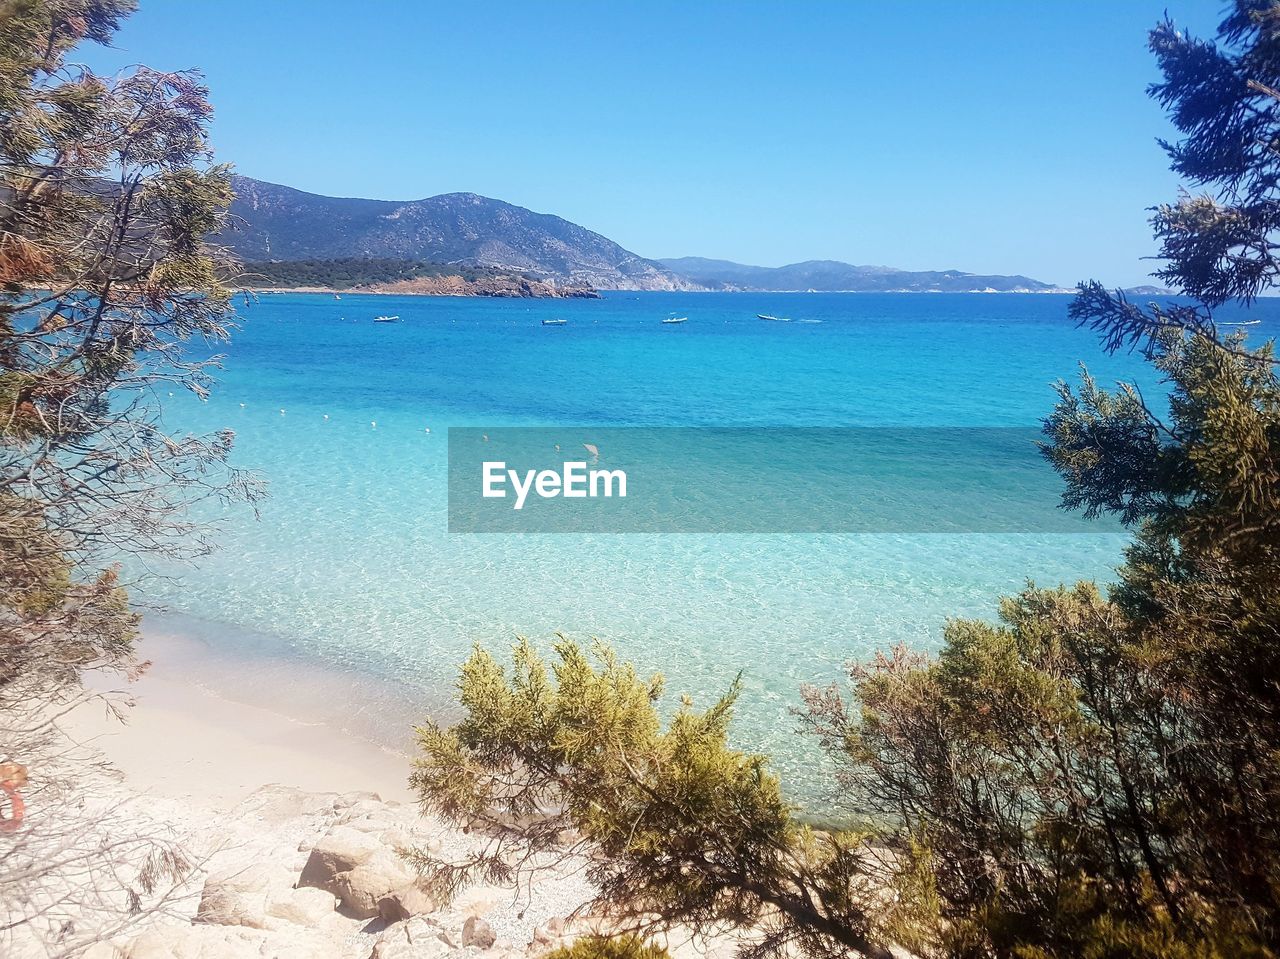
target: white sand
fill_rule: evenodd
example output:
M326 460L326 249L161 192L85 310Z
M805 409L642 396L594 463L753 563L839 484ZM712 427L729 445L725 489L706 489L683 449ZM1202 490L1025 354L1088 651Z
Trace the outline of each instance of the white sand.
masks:
M312 791L374 791L382 798L408 802L412 799L407 783L411 760L321 724L304 722L261 707L234 702L191 683L167 675L162 667L156 667L127 690L135 702L123 725L100 701L87 704L73 712L64 727L79 741L95 746L126 778L136 792L190 801L212 810L227 810L264 784L280 784Z
M85 748L74 795L31 798L31 838L56 845L64 835L81 836L94 851L85 872L69 881L93 887L95 896L76 894L0 939L0 955L43 957L68 927L84 942L97 940L92 959L110 956L240 959L454 959L531 959L597 926L597 920L563 921L581 911L594 894L580 860L569 856L547 872L525 877L518 887L471 886L457 899L393 924L348 916L318 889L295 887L313 848L336 830L348 846L353 832L378 837L382 870L402 847L425 848L452 862L470 856L485 840L418 813L406 784L411 759L349 732L344 723L407 738L412 715L397 719L400 708L379 709L369 706L378 691L340 674L288 661L237 661L190 637L149 635L142 650L154 664L134 685L114 682L98 691L117 691L134 700L123 725L100 701L79 707L62 725ZM145 849L130 843L134 834L178 843L194 868L145 896L141 915L123 922L123 888L135 887ZM728 959L742 943L729 935L702 941L677 931L665 940L675 959ZM467 918L483 917L497 942L467 944ZM314 707L305 721L263 701L265 690L292 714Z
M134 701L123 725L101 701L89 703L73 712L64 727L77 739L96 748L126 776L133 792L186 800L212 810L224 811L264 784L279 784L311 791L370 791L385 799L412 802L407 782L411 759L322 722L300 719L260 705L231 699L223 689L211 690L197 681L197 676L208 671L196 645L173 636L149 636L142 646L153 664L135 684L122 684L118 679L98 689L118 692ZM404 717L406 731L412 718Z
M388 950L397 957L479 956L483 948L464 948L463 924L471 915L486 917L499 940L482 954L493 959L524 959L539 925L570 914L593 894L574 862L519 891L482 885L409 921L390 925L334 911L334 897L316 911L320 890L294 888L313 847L334 829L376 836L384 871L404 847L427 848L451 860L465 857L481 840L419 813L407 785L411 759L338 727L343 719L369 720L370 688L335 672L270 658L238 661L189 637L148 635L141 649L154 663L136 683L98 682L94 691L134 702L121 719L100 698L75 708L59 725L84 749L71 749L74 791L40 791L35 780L28 798L28 859L38 866L43 848L62 854L65 836L94 851L75 874L52 873L32 896L32 903L52 902L66 883L73 893L46 913L19 905L22 915L36 916L7 934L0 929L0 955L34 959L52 954L60 930L72 922L80 941L110 940L97 954L234 959L364 959ZM143 897L143 915L125 921L124 889L138 887L138 873L151 846L140 845L140 837L177 844L194 868ZM299 718L263 704L263 693L277 692L281 705L326 708L338 723ZM210 889L240 889L224 911L201 915ZM395 718L384 719L406 738L412 717Z

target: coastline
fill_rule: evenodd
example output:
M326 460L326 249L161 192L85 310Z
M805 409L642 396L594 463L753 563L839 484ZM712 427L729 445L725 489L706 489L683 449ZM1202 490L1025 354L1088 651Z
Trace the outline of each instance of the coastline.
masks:
M413 800L407 781L411 768L413 712L401 712L398 728L372 735L395 709L385 702L375 714L363 713L373 681L353 678L337 670L213 649L197 638L166 628L145 630L140 649L151 665L135 682L125 683L122 677L97 677L89 682L91 690L131 704L118 719L100 696L76 708L63 722L64 729L77 741L102 753L137 792L190 803L215 812L226 812L262 786L277 785L311 791L356 790L376 793L381 799L407 803Z
M44 956L56 941L62 954L104 959L216 956L220 959L367 959L375 957L526 959L568 942L593 926L571 919L595 893L573 856L518 887L477 882L448 901L436 901L401 854L415 848L457 863L474 855L484 840L420 811L408 787L409 755L370 742L336 724L253 702L209 683L203 667L260 669L257 657L223 660L191 637L148 630L143 645L153 664L136 681L91 684L95 696L55 721L66 742L59 750L58 768L36 770L27 792L25 861L38 896L57 897L41 865L71 842L101 851L93 861L101 871L102 895L58 905L0 936L0 951L16 956ZM314 681L316 669L294 664L300 684ZM330 688L360 689L335 672L328 677ZM106 700L131 702L121 718ZM678 959L704 959L702 951L686 952Z
M520 276L499 276L468 279L459 274L387 281L347 287L298 285L266 286L244 286L243 291L259 295L279 293L314 293L335 295L354 294L467 297L510 299L597 299L601 296L596 289L581 285L559 285L551 281L536 280Z
M443 298L518 299L549 299L600 298L598 293L585 294L482 292L472 289L423 290L419 289L368 289L301 287L246 288L236 291L257 296L283 294L325 295L344 296L350 295L395 296L409 296Z
M144 896L134 914L122 921L110 901L79 905L49 921L74 924L76 940L90 959L203 956L256 959L265 955L293 959L535 959L586 934L611 934L614 925L588 907L597 890L585 873L586 861L565 846L563 858L546 862L515 885L480 881L441 903L424 890L402 853L413 847L456 863L473 857L487 840L420 812L408 787L409 755L370 742L336 724L253 703L208 683L204 666L260 668L258 657L222 657L189 635L147 629L144 651L155 658L139 680L99 684L93 691L131 700L122 723L99 697L79 706L57 723L73 744L65 754L78 771L75 791L55 797L39 792L28 808L38 829L53 819L104 847L116 876L132 882L157 847L172 851L180 870ZM678 927L654 938L676 959L730 959L744 943L744 935L718 931L706 936ZM15 955L41 955L50 935L34 922L14 930ZM312 683L317 669L305 664L297 683ZM332 671L327 680L353 688L348 676Z
M295 286L297 287L242 287L238 291L259 296L282 294L408 296L498 299L506 298L515 299L526 298L549 299L579 298L596 299L603 298L601 290L593 290L592 296L572 292L564 294L527 294L489 293L465 290L380 289ZM999 290L957 290L953 291L896 289L890 290L822 290L800 289L789 290L709 289L682 290L650 289L609 289L602 292L634 294L639 293L724 294L761 295L965 295L1049 295L1074 296L1077 290L1067 288Z

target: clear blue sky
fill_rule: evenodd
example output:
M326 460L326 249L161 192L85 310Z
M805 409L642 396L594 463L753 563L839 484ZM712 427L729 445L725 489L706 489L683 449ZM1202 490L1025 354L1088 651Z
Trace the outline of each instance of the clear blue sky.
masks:
M144 0L111 49L83 57L98 70L140 61L158 68L200 67L213 90L215 149L246 175L331 195L408 199L455 191L480 193L576 221L647 257L699 255L767 265L822 258L901 267L1023 274L1067 285L1086 277L1127 285L1146 281L1152 249L1145 208L1175 195L1177 184L1155 139L1171 131L1143 90L1157 75L1144 38L1164 9L1197 33L1210 34L1223 6L1215 0L1085 0L1075 3L999 0L888 2L845 0L718 2L411 2L407 0Z

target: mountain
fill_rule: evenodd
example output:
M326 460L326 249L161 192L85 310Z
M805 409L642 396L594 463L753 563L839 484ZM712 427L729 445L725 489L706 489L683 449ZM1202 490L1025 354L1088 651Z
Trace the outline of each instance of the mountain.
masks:
M1049 284L1023 276L977 275L956 270L913 272L878 266L856 266L836 261L817 260L770 268L695 257L651 261L630 252L603 236L564 219L470 193L450 193L418 200L398 201L328 197L237 175L232 183L237 196L231 207L232 226L219 238L247 262L269 262L379 260L503 271L556 285L583 286L607 290L906 291L913 292L1024 291L1037 292L1055 289Z
M837 261L825 260L806 261L775 268L754 266L698 257L660 258L656 262L699 285L717 289L764 291L921 292L1043 292L1057 289L1053 285L1024 276L984 275L966 273L958 270L912 272L881 266L857 266Z
M559 283L586 285L600 289L685 290L700 287L654 262L631 253L605 237L563 219L471 193L451 193L413 201L394 201L327 197L237 175L232 183L237 196L231 207L233 227L219 238L246 261L284 261L362 258L429 261L465 267L480 267L515 271Z

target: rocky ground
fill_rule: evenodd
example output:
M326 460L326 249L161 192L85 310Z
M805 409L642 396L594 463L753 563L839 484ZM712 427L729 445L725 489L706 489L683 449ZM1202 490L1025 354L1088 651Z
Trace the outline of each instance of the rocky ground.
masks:
M188 877L162 893L158 909L145 897L140 905L148 914L121 934L90 946L83 954L90 959L236 959L252 957L287 959L395 959L474 956L501 959L545 951L561 943L575 925L566 918L593 895L590 886L567 865L520 890L481 886L466 889L449 905L436 904L425 892L400 851L415 846L445 857L461 856L474 842L440 823L422 818L414 807L381 800L372 793L309 793L291 787L264 786L226 814L200 824L178 823L177 841L193 865ZM140 798L131 803L134 827L149 819L157 835L185 814L175 803ZM41 955L39 944L28 940L19 955Z
M22 790L26 808L20 829L0 833L0 958L17 959L87 956L93 959L515 959L535 957L609 926L586 907L595 895L579 861L560 856L514 886L472 885L447 902L433 900L402 853L413 848L450 863L463 861L483 840L421 813L405 786L408 758L387 754L336 729L221 698L159 669L138 683L142 694L132 709L108 696L91 695L74 711L67 704L27 717L30 727L47 730L20 750L31 777ZM678 933L663 940L675 959L728 959L740 942L735 939L695 940ZM370 791L323 791L330 782L345 790L377 788L389 799Z
M123 831L165 838L190 863L181 880L161 883L130 906L139 913L125 918L120 897L98 888L92 911L69 915L62 907L22 927L2 951L19 958L82 954L87 959L485 959L521 959L542 954L606 926L583 909L594 893L577 862L562 862L516 888L472 885L446 904L434 902L400 853L411 846L454 861L476 846L476 840L420 814L414 806L383 800L371 793L319 793L270 784L221 815L207 816L168 798L106 796L101 789L78 809L102 834L90 843L102 856L74 883L137 889L142 847L112 843ZM728 958L735 949L732 940L710 943L679 938L667 942L677 959Z

